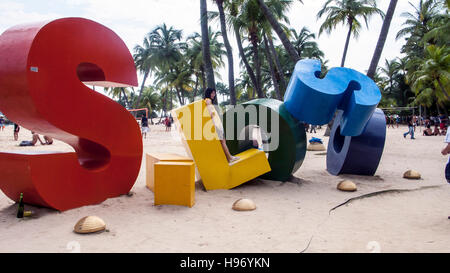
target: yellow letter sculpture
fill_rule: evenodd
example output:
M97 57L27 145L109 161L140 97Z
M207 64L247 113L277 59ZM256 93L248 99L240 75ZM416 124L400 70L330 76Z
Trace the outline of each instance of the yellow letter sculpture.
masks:
M235 187L270 171L271 171L267 158L264 152L257 149L250 149L236 155L241 159L229 165L214 126L208 126L212 121L204 99L173 110L172 113L183 140L188 153L194 160L206 190L223 189L229 189ZM217 112L214 116L218 117Z

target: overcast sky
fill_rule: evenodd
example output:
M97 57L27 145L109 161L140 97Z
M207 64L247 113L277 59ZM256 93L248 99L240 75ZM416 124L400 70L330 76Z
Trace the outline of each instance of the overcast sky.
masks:
M195 32L200 32L200 0L57 0L0 0L0 33L17 24L67 17L84 17L98 22L108 27L117 33L124 41L131 51L136 44L141 44L144 36L158 25L164 23L177 29L182 29L185 37ZM352 68L363 73L368 69L382 24L382 19L378 15L373 17L369 23L369 30L364 27L358 40L351 39L347 56L346 67ZM290 26L298 31L304 26L308 27L310 31L317 34L323 19L317 21L316 15L326 0L303 0L304 4L296 2L289 12ZM339 66L341 60L347 32L347 28L339 26L331 35L323 34L317 39L320 48L325 54L329 67ZM390 59L400 56L400 49L405 40L396 41L395 36L404 21L400 14L404 12L413 10L406 0L399 0L396 9L380 63L384 63L385 58ZM235 71L236 77L239 75L237 46L232 39L233 52L236 65ZM390 0L377 0L378 7L386 13ZM227 83L227 69L223 68L221 72L223 82ZM208 1L208 10L217 10L215 5L212 1ZM210 25L216 30L220 29L218 24L214 23ZM419 0L411 0L416 6ZM223 58L226 64L226 57Z

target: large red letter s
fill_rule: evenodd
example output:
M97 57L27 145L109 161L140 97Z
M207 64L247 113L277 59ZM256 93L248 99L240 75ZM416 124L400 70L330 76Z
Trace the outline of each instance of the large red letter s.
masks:
M61 211L86 205L99 203L108 198L127 193L132 187L139 173L142 157L142 140L138 124L132 116L119 104L85 86L82 82L98 86L113 86L118 87L137 86L137 77L132 56L123 41L111 30L95 22L80 18L65 18L45 23L16 26L4 32L0 37L0 109L7 117L26 128L61 140L74 147L75 153L0 153L0 188L10 198L17 201L21 191L26 203L50 207Z

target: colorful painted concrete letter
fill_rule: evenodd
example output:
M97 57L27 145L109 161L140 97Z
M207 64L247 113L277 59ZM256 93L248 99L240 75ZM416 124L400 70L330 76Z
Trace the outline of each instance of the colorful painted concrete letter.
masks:
M381 93L375 83L368 77L354 70L346 68L334 68L330 69L324 78L320 80L321 66L319 60L306 59L299 61L296 65L285 94L285 105L288 111L297 119L306 123L320 125L328 123L331 119L336 109L343 110L342 118L339 121L342 135L349 136L356 136L361 134L367 122L372 115L381 98Z
M268 160L272 171L262 176L263 178L273 180L285 181L289 180L292 174L299 169L303 162L306 151L306 134L303 124L293 118L285 108L284 103L278 100L272 99L256 99L237 106L236 108L228 111L224 114L224 126L227 138L227 145L231 153L237 153L249 148L245 144L249 139L247 136L242 141L238 138L243 130L247 129L249 125L257 125L265 132L270 134L270 141L276 140L274 149L268 149ZM248 110L255 106L256 119L248 118L252 111ZM232 121L233 127L229 128L227 125L228 120ZM244 128L238 128L239 120L245 121L240 125ZM229 115L234 115L231 117L226 117ZM276 116L275 120L272 116Z
M228 163L206 104L203 99L171 111L177 123L177 127L180 131L183 137L187 151L194 160L204 185L207 190L222 189L230 189L257 177L270 171L270 166L268 161L264 152L257 149L250 149L236 155L241 158L232 164ZM219 114L215 113L216 118Z
M362 134L356 137L344 136L340 133L339 124L335 123L331 131L327 154L327 169L329 173L335 175L344 174L367 175L373 176L377 169L384 149L386 133L386 121L385 116L382 110L377 108L365 127ZM341 110L335 120L340 119L342 114Z
M50 152L46 153L0 153L0 188L10 198L17 201L22 191L26 203L53 208L61 211L86 205L99 203L108 198L126 194L132 187L138 175L142 158L142 142L139 127L136 121L122 106L103 95L92 90L83 83L99 86L110 86L121 87L137 85L137 76L132 56L123 41L112 31L104 26L92 21L80 18L65 18L54 21L16 26L5 31L0 37L0 109L10 119L28 129L63 141L72 146L75 152L63 153Z

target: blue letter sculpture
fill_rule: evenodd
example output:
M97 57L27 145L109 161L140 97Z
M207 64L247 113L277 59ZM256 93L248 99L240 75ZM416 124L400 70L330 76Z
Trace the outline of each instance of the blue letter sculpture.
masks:
M382 110L376 109L371 118L370 118L361 135L354 137L340 135L339 123L335 122L332 128L328 145L327 158L327 171L331 174L335 175L344 174L369 175L370 176L374 175L377 169L384 149L386 133L386 121L385 116ZM340 110L335 120L341 118L342 113Z
M281 116L280 130L281 138L280 145L276 151L269 151L269 160L272 171L265 178L284 181L290 179L290 174L296 171L302 164L305 154L305 134L303 122L318 125L329 123L335 112L339 110L334 122L328 146L327 159L327 171L334 175L343 174L374 175L378 166L384 147L386 131L385 115L381 110L376 108L381 98L381 93L375 83L368 77L354 70L346 68L332 68L323 79L319 78L321 71L320 60L305 59L297 62L285 94L284 103L276 100L256 100L245 103L244 107L252 106L270 109L270 113ZM242 142L228 140L227 144L230 150L235 153L247 148ZM246 118L244 126L254 124ZM234 139L240 131L234 128ZM235 114L228 112L224 116ZM260 125L258 120L253 123ZM266 132L271 125L267 125Z
M297 62L284 97L286 109L297 119L304 122L317 125L325 124L329 122L337 109L343 110L342 117L335 122L340 122L341 134L347 136L357 136L361 134L365 126L375 109L381 98L381 93L375 83L368 77L354 70L346 68L331 68L324 79L320 79L321 65L319 60L306 59Z

